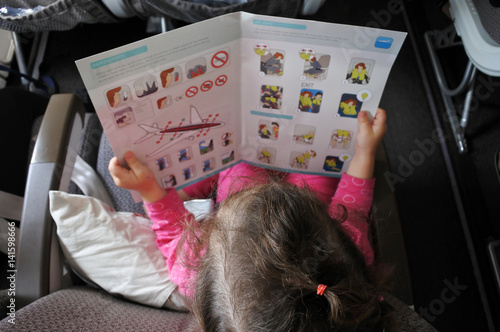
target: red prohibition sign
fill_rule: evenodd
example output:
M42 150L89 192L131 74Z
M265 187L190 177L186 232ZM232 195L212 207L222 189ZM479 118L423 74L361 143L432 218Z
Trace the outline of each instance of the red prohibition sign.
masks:
M185 93L186 97L191 98L189 97L194 97L197 93L198 92L198 88L196 86L192 86L188 88Z
M211 63L214 68L220 68L224 66L228 61L229 57L228 52L224 51L218 51L218 52L214 54L211 60Z
M221 86L225 84L227 81L227 76L225 75L221 75L215 80L215 84L218 86Z
M201 86L200 87L201 91L206 92L210 90L213 86L213 82L209 80L208 80L204 82L203 82Z

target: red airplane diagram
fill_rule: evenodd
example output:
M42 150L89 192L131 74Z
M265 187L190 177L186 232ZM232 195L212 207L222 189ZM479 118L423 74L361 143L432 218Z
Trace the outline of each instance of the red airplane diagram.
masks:
M167 143L163 145L158 149L145 156L149 158L153 156L184 139L189 139L191 140L200 135L205 131L205 135L212 128L223 126L225 122L215 121L217 115L210 119L208 118L202 119L195 107L191 105L190 108L190 119L189 124L183 126L182 122L176 127L169 128L170 123L164 128L159 128L157 122L150 126L151 125L140 124L139 127L147 132L147 133L133 144L138 144L154 136L160 136L160 138L157 142L158 144L162 141L164 136L166 135L170 136Z

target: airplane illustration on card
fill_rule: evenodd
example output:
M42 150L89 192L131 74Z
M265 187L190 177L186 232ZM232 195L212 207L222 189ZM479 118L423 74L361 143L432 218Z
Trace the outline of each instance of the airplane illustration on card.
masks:
M159 137L155 144L162 144L162 146L146 156L148 158L156 155L162 151L179 142L186 139L193 140L195 137L206 136L210 129L222 126L226 123L219 121L215 121L219 114L211 114L203 120L195 107L191 104L190 109L190 119L188 123L184 125L185 119L182 119L179 123L175 124L171 121L168 122L165 127L159 127L157 123L151 125L141 124L138 126L147 133L142 137L133 143L135 144L139 144L152 137Z

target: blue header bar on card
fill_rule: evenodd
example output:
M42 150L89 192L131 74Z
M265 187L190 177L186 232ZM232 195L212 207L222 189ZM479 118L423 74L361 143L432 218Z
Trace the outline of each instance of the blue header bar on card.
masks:
M307 26L302 24L293 24L280 22L265 20L258 19L254 19L253 22L254 25L259 25L276 27L292 29L301 30L306 30Z
M126 52L124 52L116 55L97 61L91 63L90 65L92 69L96 69L116 62L147 52L148 51L148 47L147 46L143 46Z

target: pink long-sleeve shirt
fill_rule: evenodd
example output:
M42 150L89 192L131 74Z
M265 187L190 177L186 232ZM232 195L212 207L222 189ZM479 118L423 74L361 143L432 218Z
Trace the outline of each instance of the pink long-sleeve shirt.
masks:
M374 259L374 255L369 236L368 214L371 208L375 179L366 180L353 177L343 173L341 180L316 176L293 174L286 180L299 186L306 184L324 201L329 202L329 211L331 216L338 219L340 211L339 204L345 207L347 211L347 220L341 224L364 256L367 264L371 265ZM175 190L169 189L166 196L157 202L145 204L153 224L153 229L156 234L158 247L165 257L171 280L178 286L181 293L191 298L194 296L194 283L197 273L192 269L185 266L177 253L177 247L184 231L183 224L186 217L192 218ZM233 174L240 177L244 174L253 180L263 174L253 174L254 168L249 173L249 166L245 164L240 164L219 174L218 194L217 201L223 201L228 194L229 181L235 180ZM197 260L196 256L186 244L184 248L186 259ZM212 181L207 181L202 185L206 186L211 185ZM200 192L199 187L195 191Z

